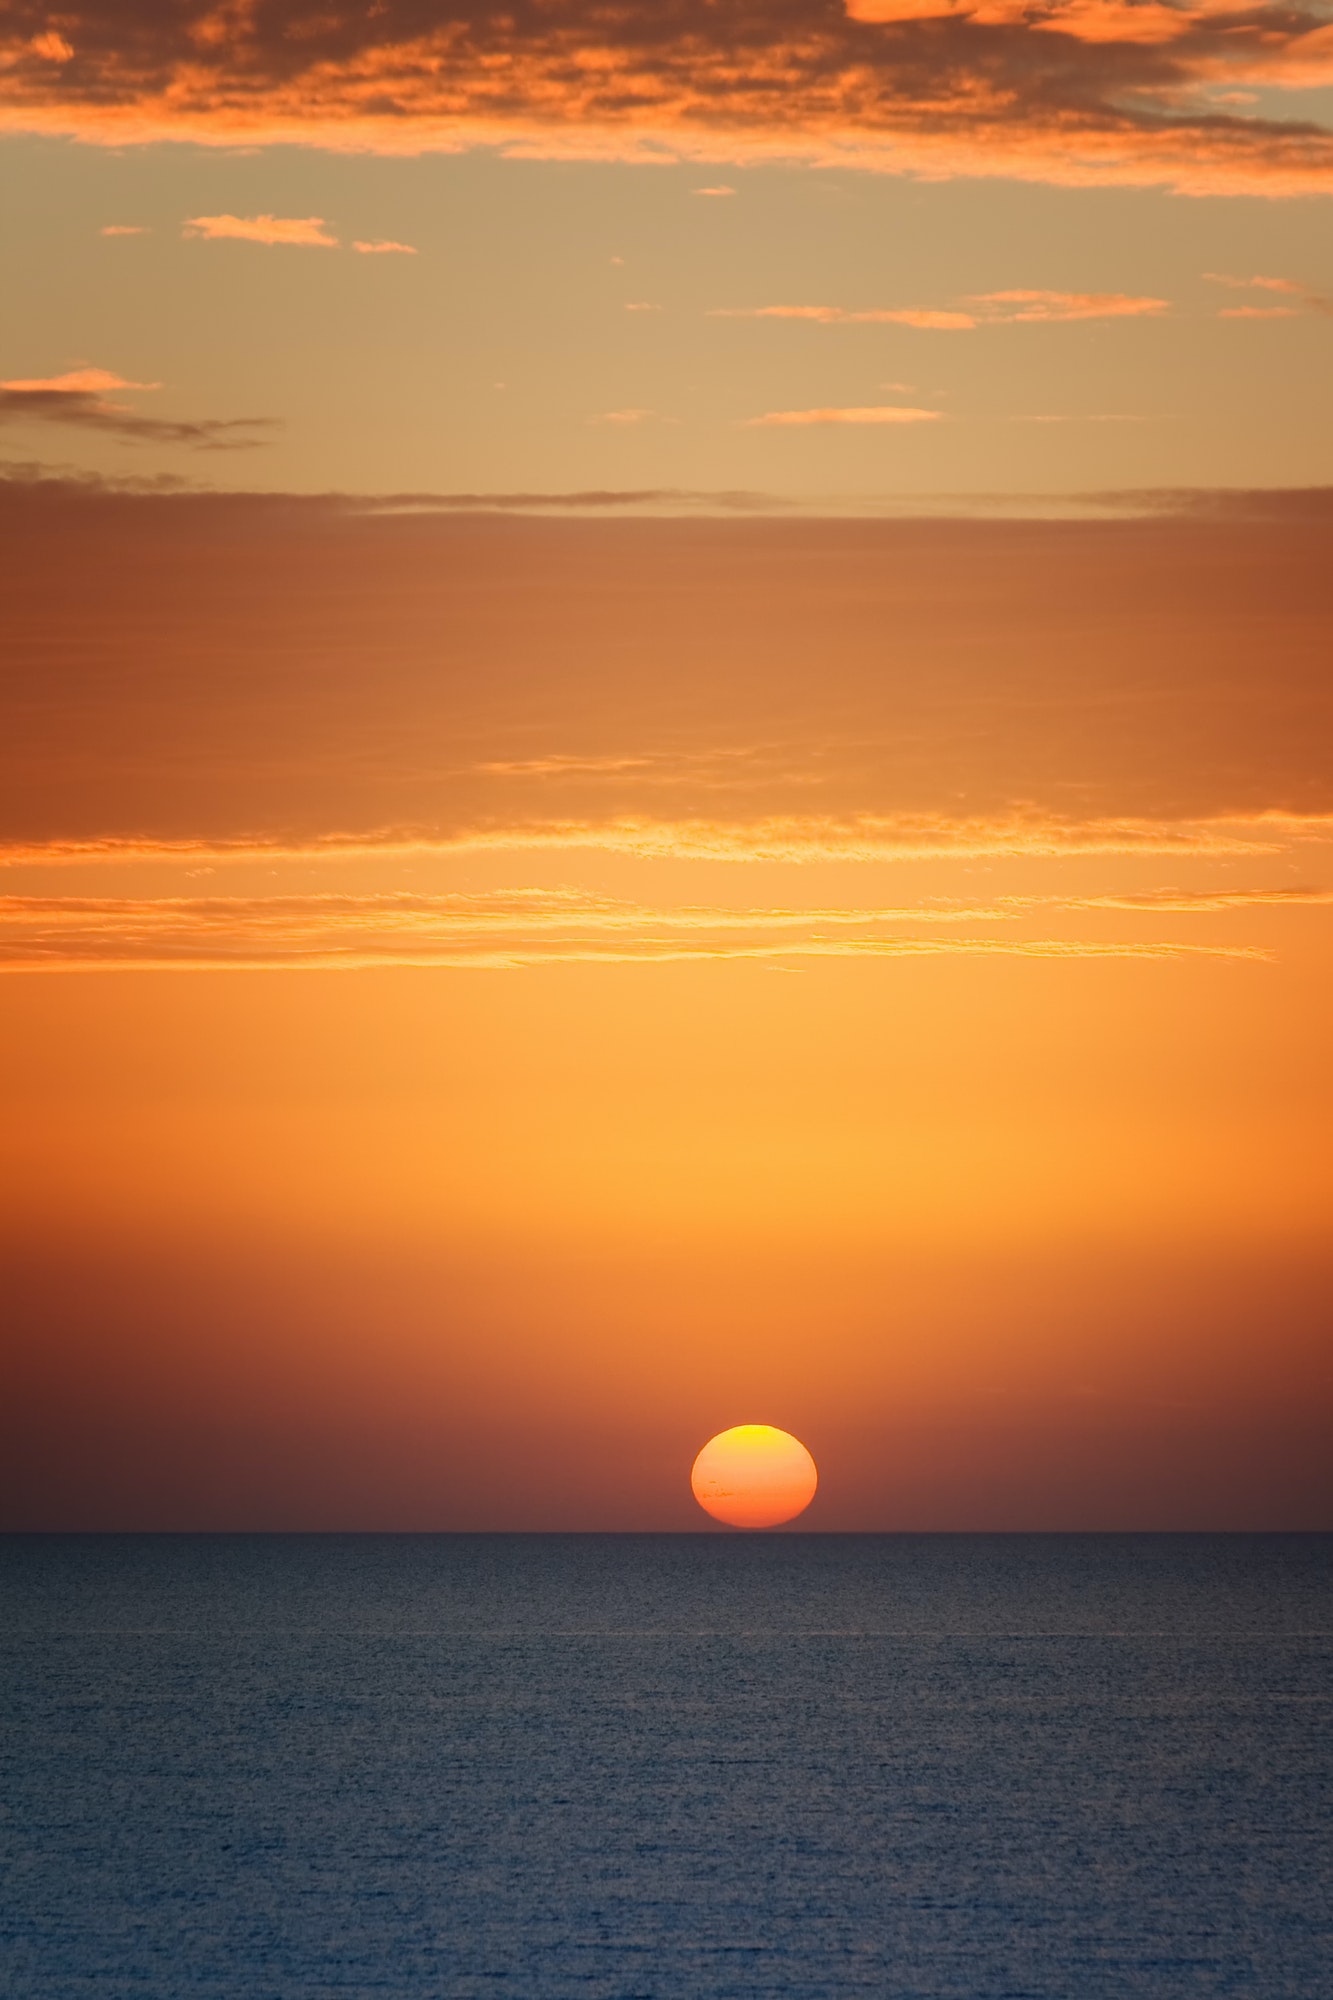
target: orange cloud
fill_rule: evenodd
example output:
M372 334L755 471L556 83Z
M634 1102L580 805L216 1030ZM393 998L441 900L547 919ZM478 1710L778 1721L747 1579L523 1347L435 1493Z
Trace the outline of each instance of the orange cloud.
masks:
M1169 309L1168 300L1115 293L1076 293L1030 289L1011 289L970 296L967 305L981 308L980 312L956 309L914 308L851 309L827 305L776 305L751 308L714 308L709 317L792 320L834 325L869 324L897 324L924 330L971 330L983 324L1035 323L1160 315Z
M992 27L1020 27L1034 33L1058 34L1089 44L1115 43L1146 46L1180 41L1201 31L1221 28L1227 15L1253 12L1246 0L1214 0L1205 5L1162 4L1162 0L845 0L847 14L854 20L881 25L950 20Z
M153 390L161 387L161 383L141 383L128 380L106 370L95 368L83 368L48 378L17 378L0 381L0 390L30 394L50 392L95 394L118 390Z
M1072 819L1034 813L985 819L940 813L866 814L838 819L814 815L715 820L613 816L560 820L531 817L508 824L475 825L454 830L408 826L308 837L274 835L180 838L126 835L0 840L0 866L177 863L206 867L231 862L445 858L490 853L598 853L635 859L807 865L898 861L1049 860L1160 856L1208 861L1280 855L1296 842L1333 840L1333 813L1300 815L1266 812L1205 819ZM1120 908L1141 907L1118 899L1048 899L1058 907ZM1301 891L1292 901L1324 902L1324 894ZM1189 905L1205 909L1233 906L1213 898ZM1277 903L1279 892L1271 892L1256 900Z
M595 423L624 428L631 427L654 420L657 413L647 408L630 407L604 413L591 419Z
M59 32L49 31L33 36L28 45L34 55L45 61L64 64L74 56L74 48Z
M136 236L140 234L149 233L146 227L141 225L113 225L102 226L99 233L104 237L121 237Z
M367 255L398 254L413 256L418 254L416 247L392 240L354 240L351 246L354 252Z
M989 309L986 316L994 322L1032 323L1112 318L1158 316L1169 309L1169 302L1163 299L1112 293L1070 293L1048 290L1013 289L974 295L974 302Z
M707 316L723 318L802 320L825 324L897 324L925 330L969 330L979 324L975 315L961 311L907 308L855 310L823 305L801 306L776 305L756 308L713 308Z
M1333 300L1298 281L1277 277L1256 275L1246 278L1211 272L1203 273L1206 281L1235 290L1259 291L1287 296L1296 302L1289 305L1263 307L1250 304L1221 309L1218 316L1223 318L1268 319L1296 317L1307 311L1322 315L1333 315Z
M842 408L820 408L771 412L745 420L747 427L801 427L827 425L898 425L940 421L942 416L941 411L899 406L873 406Z
M486 0L444 20L410 0L383 0L354 19L307 0L276 10L192 0L165 13L147 0L73 0L55 33L35 0L17 0L1 50L5 126L115 144L177 139L224 145L284 142L401 153L495 145L522 156L755 162L798 158L892 172L1015 176L1064 184L1165 184L1191 192L1326 192L1333 183L1333 135L1317 124L1246 115L1234 101L1243 86L1307 87L1333 78L1333 26L1319 5L1161 5L1158 0L979 0L860 0L847 12L824 0L759 0L739 14L692 0L653 10L598 7L590 0Z
M1211 272L1203 273L1206 280L1232 288L1241 289L1257 289L1283 293L1303 295L1306 289L1296 281L1270 276L1253 276L1246 278Z
M373 965L510 968L545 962L609 962L836 957L1007 956L1077 958L1263 958L1269 954L1253 945L1180 941L884 935L885 926L1015 922L1022 899L1009 899L1014 908L953 905L879 909L678 907L653 908L580 890L527 890L429 896L415 894L181 898L11 896L0 898L0 972L68 971L125 966L162 970L357 969ZM1064 908L1189 909L1190 905L1087 899ZM860 933L830 939L828 930Z
M322 218L281 218L266 214L246 218L227 214L189 218L185 226L185 233L208 240L234 239L266 245L282 245L302 247L337 247L338 239L328 234Z

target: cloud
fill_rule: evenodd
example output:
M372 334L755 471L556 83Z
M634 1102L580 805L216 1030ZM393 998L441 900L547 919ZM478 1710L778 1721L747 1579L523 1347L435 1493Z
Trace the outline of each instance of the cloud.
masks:
M54 31L39 0L15 0L0 47L6 127L118 144L184 140L228 146L282 142L399 154L492 145L526 157L737 162L798 159L899 173L1007 176L1065 184L1168 185L1188 192L1311 193L1333 188L1333 134L1313 119L1253 116L1237 99L1247 91L1325 86L1333 75L1333 25L1319 0L1233 5L1221 0L875 0L749 0L744 9L680 0L651 8L602 6L591 0L479 0L442 14L423 0L385 0L351 14L308 0L273 9L234 0L187 0L167 10L148 0L71 0Z
M124 237L135 236L146 233L150 233L146 226L140 225L124 225L113 224L103 226L99 233L104 237Z
M745 420L746 427L801 427L831 425L899 425L941 421L942 413L937 410L895 406L873 406L842 408L820 408L771 412Z
M1217 317L1241 319L1271 319L1297 317L1307 312L1323 316L1333 315L1333 300L1298 281L1273 276L1253 276L1246 278L1211 272L1203 273L1206 281L1235 290L1249 290L1281 295L1295 301L1287 305L1262 306L1247 304L1221 309Z
M1278 887L1254 889L1219 889L1191 892L1172 889L1134 893L1111 894L1063 900L1062 907L1089 910L1097 909L1188 914L1200 914L1259 907L1295 907L1327 905L1333 903L1333 891L1310 887ZM1051 899L1025 898L1000 898L1001 903L1012 901L1025 907L1048 906Z
M696 188L692 192L697 196L719 198L734 196L736 192L735 188L727 185L717 185Z
M1169 310L1168 300L1115 293L1072 293L1044 290L1014 289L971 296L965 303L980 310L925 308L850 309L827 305L776 305L751 308L714 308L709 317L808 321L833 325L895 324L923 330L969 331L983 324L1007 324L1154 316Z
M974 295L974 302L983 307L989 320L1010 323L1061 322L1113 318L1157 316L1169 310L1169 302L1160 298L1111 293L1071 293L1047 290L1013 289Z
M1047 425L1089 423L1095 424L1134 423L1145 423L1153 420L1138 413L1048 413L1022 414L1000 419L1005 422Z
M626 428L657 420L657 413L651 409L635 407L630 407L603 413L590 419L591 423Z
M351 246L354 252L367 255L400 254L414 256L418 254L416 247L392 240L354 240Z
M960 311L913 308L896 308L856 310L824 305L776 305L753 308L712 308L707 316L734 319L769 319L807 321L823 324L893 324L928 330L970 330L978 324L975 314Z
M261 418L221 420L172 420L143 417L123 405L106 401L105 392L152 390L161 384L132 382L106 370L85 367L56 377L0 380L0 424L36 421L76 427L133 442L184 444L208 450L253 448L267 441L257 433L273 427L276 420Z
M1296 281L1272 276L1253 276L1244 278L1220 273L1207 272L1203 274L1206 281L1237 289L1257 289L1281 293L1304 295L1306 288Z
M120 390L154 390L161 387L161 383L141 383L128 380L108 371L95 368L82 368L54 377L0 380L0 390L31 394L50 392L75 392L98 393Z
M232 862L323 862L331 860L440 860L485 853L545 854L571 852L654 860L811 865L1016 859L1054 861L1161 856L1211 862L1285 854L1297 841L1333 842L1333 813L1301 815L1265 813L1171 822L1149 819L1075 821L1031 815L990 820L944 815L863 816L853 820L794 816L746 821L628 817L540 820L472 827L451 833L408 825L314 837L245 834L226 838L125 835L0 840L0 866L172 863L214 866ZM1106 909L1158 907L1121 898L1002 898L996 915L1010 915L1010 906ZM1243 907L1227 898L1201 897L1184 903L1176 891L1163 908L1201 910ZM1325 893L1299 892L1286 899L1273 890L1246 899L1258 903L1324 903ZM961 914L977 915L970 903Z
M577 890L518 889L476 893L222 897L0 897L0 973L126 968L165 970L359 969L382 965L499 969L549 962L649 962L816 957L1016 956L1046 958L1263 958L1269 954L1250 945L1170 941L902 935L901 925L973 923L1004 926L1019 914L1014 908L923 904L893 908L816 908L650 907Z
M659 304L652 302L626 302L623 309L627 312L634 313L646 313L659 312L663 309Z
M188 218L184 228L184 234L210 240L239 240L261 244L303 247L338 247L338 239L328 234L322 218L281 218L266 214L245 218L227 214Z
M1015 955L1045 957L1268 957L1253 945L1171 939L1091 939L1013 936L1016 923L1057 913L1105 912L1147 916L1212 914L1265 907L1305 907L1333 903L1333 891L1277 888L1189 893L1169 890L1117 896L1001 896L991 902L939 897L883 906L646 905L580 888L518 887L479 891L180 896L0 895L0 971L113 969L355 969L377 965L498 968L553 961L673 961L685 958L778 958L813 956ZM1003 935L959 937L948 931L964 924Z

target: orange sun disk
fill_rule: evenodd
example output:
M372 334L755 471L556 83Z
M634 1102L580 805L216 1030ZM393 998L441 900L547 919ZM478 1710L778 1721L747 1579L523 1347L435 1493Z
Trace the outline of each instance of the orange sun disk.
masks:
M707 1513L731 1526L746 1528L772 1527L793 1519L809 1505L817 1487L818 1473L810 1452L791 1434L766 1424L743 1424L711 1437L696 1457L691 1474L693 1496Z

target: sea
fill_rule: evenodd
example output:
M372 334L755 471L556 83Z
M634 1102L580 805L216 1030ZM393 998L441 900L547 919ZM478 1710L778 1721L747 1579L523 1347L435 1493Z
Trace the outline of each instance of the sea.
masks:
M1128 1996L1330 2000L1333 1979L1333 1537L1309 1535L840 1535L25 1535L0 1542L0 1990L7 2000L493 2000L845 2000L1128 2000Z

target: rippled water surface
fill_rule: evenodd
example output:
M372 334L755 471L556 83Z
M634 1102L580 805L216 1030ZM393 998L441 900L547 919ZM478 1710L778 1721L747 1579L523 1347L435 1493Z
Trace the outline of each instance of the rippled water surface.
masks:
M47 2000L306 2000L306 1996L515 1996L515 2000L693 2000L693 1996L959 1996L959 2000L1120 2000L1125 1996L1333 1997L1333 1538L788 1536L32 1537L0 1542L0 1991Z

